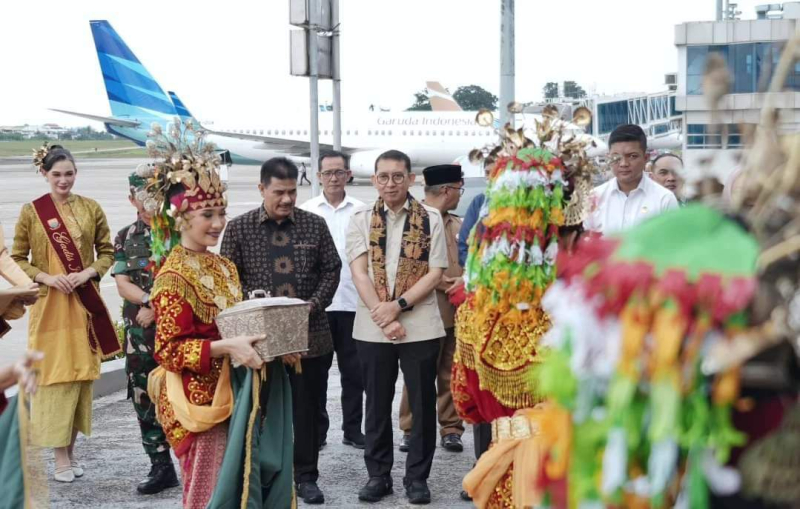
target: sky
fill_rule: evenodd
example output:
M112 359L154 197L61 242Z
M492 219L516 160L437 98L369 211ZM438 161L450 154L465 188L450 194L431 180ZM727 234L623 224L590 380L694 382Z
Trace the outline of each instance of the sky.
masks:
M174 90L200 121L240 127L286 125L289 117L308 122L308 79L289 76L289 45L288 0L226 0L222 2L89 0L20 2L4 1L0 7L0 49L0 125L55 123L70 126L87 125L87 121L47 110L57 108L108 116L110 112L89 26L89 19L107 19L165 90ZM428 80L441 82L452 91L461 85L477 84L498 95L500 0L340 0L343 118L363 112L373 103L395 111L408 107ZM685 21L713 20L716 0L558 0L516 0L516 99L523 102L541 99L546 81L575 80L591 93L652 92L663 90L664 73L677 71L677 53L674 46L674 26ZM755 18L754 7L765 0L739 1L743 19ZM331 102L330 81L320 81L320 102Z

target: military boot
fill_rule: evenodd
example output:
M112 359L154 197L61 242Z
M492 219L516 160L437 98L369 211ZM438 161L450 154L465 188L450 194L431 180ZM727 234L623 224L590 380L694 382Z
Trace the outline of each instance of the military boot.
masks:
M154 459L149 476L137 486L137 491L141 494L156 494L166 489L178 486L180 485L176 472L170 458L165 459L161 458Z

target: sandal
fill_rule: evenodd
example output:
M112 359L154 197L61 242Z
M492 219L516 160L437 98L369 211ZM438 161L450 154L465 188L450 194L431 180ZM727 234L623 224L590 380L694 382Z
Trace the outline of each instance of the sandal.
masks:
M74 482L75 476L71 465L67 466L57 467L56 466L54 476L55 480L59 482L70 483Z
M75 478L79 478L83 476L84 474L84 470L79 464L77 460L71 460L71 468Z

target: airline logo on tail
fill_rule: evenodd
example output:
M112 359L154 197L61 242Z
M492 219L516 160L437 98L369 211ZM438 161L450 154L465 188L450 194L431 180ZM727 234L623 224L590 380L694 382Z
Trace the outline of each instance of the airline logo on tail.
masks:
M432 111L462 111L461 107L457 103L446 89L438 82L426 82L429 100L431 105Z
M175 108L178 115L182 120L193 119L193 115L189 111L184 104L179 98L176 93L172 91L168 91L169 96Z
M163 120L179 114L172 101L108 22L104 20L95 20L90 22L92 32L108 98L113 115L118 118Z

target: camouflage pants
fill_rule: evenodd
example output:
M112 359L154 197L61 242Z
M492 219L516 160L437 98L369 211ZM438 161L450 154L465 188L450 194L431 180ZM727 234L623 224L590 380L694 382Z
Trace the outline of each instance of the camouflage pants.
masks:
M149 373L158 366L153 357L153 341L146 341L146 336L153 337L152 331L146 331L140 327L128 327L126 329L126 372L128 380L128 398L132 399L139 423L144 450L152 460L169 460L169 446L162 428L156 418L156 404L151 401L147 393L147 378Z

